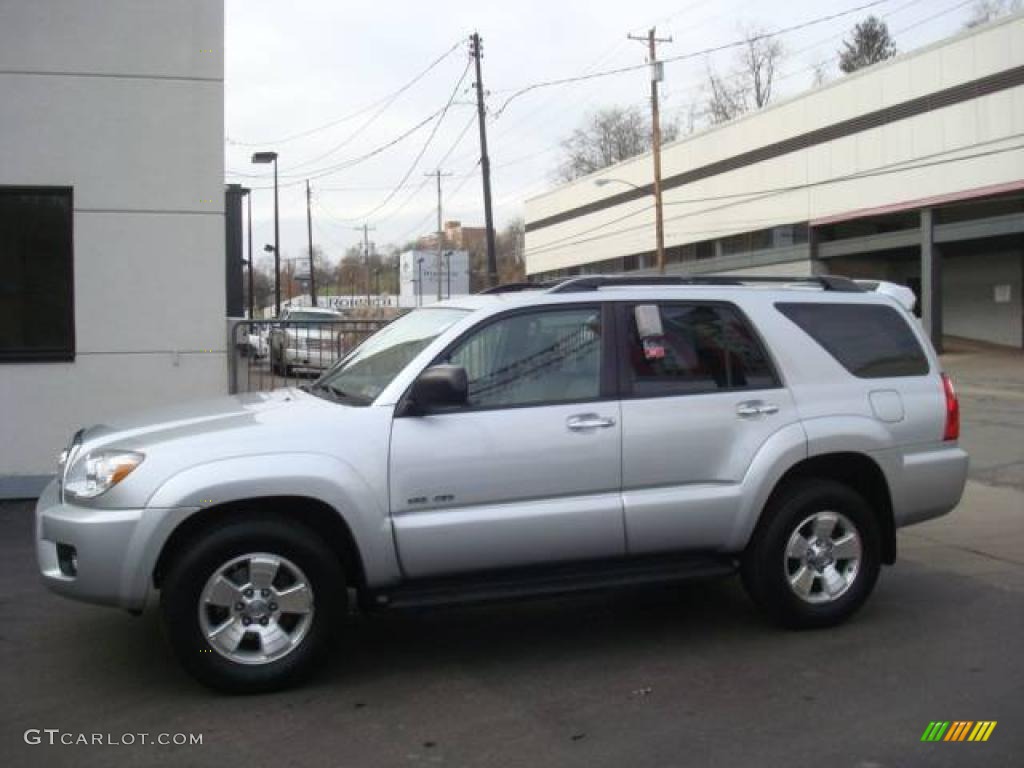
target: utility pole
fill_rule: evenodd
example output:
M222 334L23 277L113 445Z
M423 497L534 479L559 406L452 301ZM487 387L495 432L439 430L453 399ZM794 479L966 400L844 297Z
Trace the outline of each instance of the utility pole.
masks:
M436 260L437 301L441 301L443 297L441 280L442 270L443 233L442 210L442 192L441 181L442 177L451 176L451 173L443 173L440 169L424 175L429 176L435 176L437 188L437 227Z
M656 30L653 26L645 37L628 34L628 39L646 41L648 45L648 57L650 68L651 106L652 112L652 151L654 175L656 255L658 273L665 273L665 260L661 168L661 135L658 84L663 78L663 63L657 60L656 43L661 42L672 42L672 37L662 38L656 37Z
M370 226L365 222L363 225L354 229L363 232L363 243L364 261L366 280L366 298L367 306L369 306L371 285L370 278L370 245L368 237L369 231L374 231L375 227Z
M307 220L308 246L310 281L311 302L313 307L317 307L317 300L314 263L312 232L311 207L311 192L309 179L306 179Z
M475 32L470 37L470 53L475 61L475 82L481 155L481 167L483 186L486 244L487 272L487 284L491 287L497 285L498 277L496 258L496 248L492 209L490 170L490 164L487 146L486 123L486 112L481 68L482 50L482 40L479 34Z

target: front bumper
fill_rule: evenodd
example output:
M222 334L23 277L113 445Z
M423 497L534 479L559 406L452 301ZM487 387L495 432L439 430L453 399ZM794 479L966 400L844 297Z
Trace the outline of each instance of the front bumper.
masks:
M48 485L37 503L35 527L37 560L43 581L49 589L59 594L83 601L120 607L132 611L140 611L144 606L150 581L139 556L140 537L136 535L149 511L136 509L94 509L61 502L56 479ZM67 556L73 547L74 560Z

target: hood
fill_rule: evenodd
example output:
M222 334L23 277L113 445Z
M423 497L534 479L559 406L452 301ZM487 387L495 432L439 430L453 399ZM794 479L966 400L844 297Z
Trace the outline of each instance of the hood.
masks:
M90 452L106 449L120 449L142 452L145 457L130 479L98 497L95 504L107 507L130 507L141 504L163 480L189 467L238 457L285 453L337 453L350 436L360 432L360 419L365 418L367 407L352 406L325 400L298 389L283 389L265 393L254 393L182 404L133 414L85 430L76 461Z
M324 400L299 389L289 388L262 393L253 393L185 403L134 413L87 429L83 435L83 450L95 450L99 448L120 448L150 452L156 449L176 449L197 457L235 455L287 448L296 442L295 436L302 435L303 426L312 423L330 423L335 427L353 407Z

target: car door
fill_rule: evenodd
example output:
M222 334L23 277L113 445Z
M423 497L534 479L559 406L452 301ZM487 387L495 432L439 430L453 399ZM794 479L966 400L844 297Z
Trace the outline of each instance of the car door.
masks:
M726 543L740 510L742 481L759 449L776 431L797 420L793 399L781 383L762 343L746 317L734 305L718 302L655 302L661 336L642 339L637 325L653 305L621 304L620 312L623 443L623 497L629 553L638 554L662 551L713 550Z
M623 555L625 550L621 497L621 434L619 406L614 389L613 341L608 331L611 310L596 304L567 304L509 312L471 330L435 362L464 366L469 380L468 406L443 413L397 417L393 420L390 457L390 500L393 524L402 570L410 578Z

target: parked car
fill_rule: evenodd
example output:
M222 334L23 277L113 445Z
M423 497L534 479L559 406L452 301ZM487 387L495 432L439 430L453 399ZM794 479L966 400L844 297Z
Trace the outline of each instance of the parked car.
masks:
M955 393L918 321L894 299L835 276L754 283L732 277L680 279L579 277L548 288L464 297L411 312L376 333L312 385L180 407L77 432L37 507L38 560L46 584L59 594L138 612L157 594L168 637L183 666L205 684L232 691L264 691L290 684L314 668L338 630L351 592L364 612L667 582L739 572L752 599L770 618L787 627L832 626L850 617L871 593L882 565L896 561L896 529L947 513L958 505L969 460L958 444L959 414Z
M250 324L246 326L249 332L244 333L244 339L241 343L241 346L243 355L256 359L262 359L267 356L269 349L269 332L264 328Z
M293 370L322 371L334 365L341 355L341 338L332 322L342 320L342 315L334 310L311 307L287 308L279 318L280 324L269 331L270 363L272 370L284 376L290 375Z

